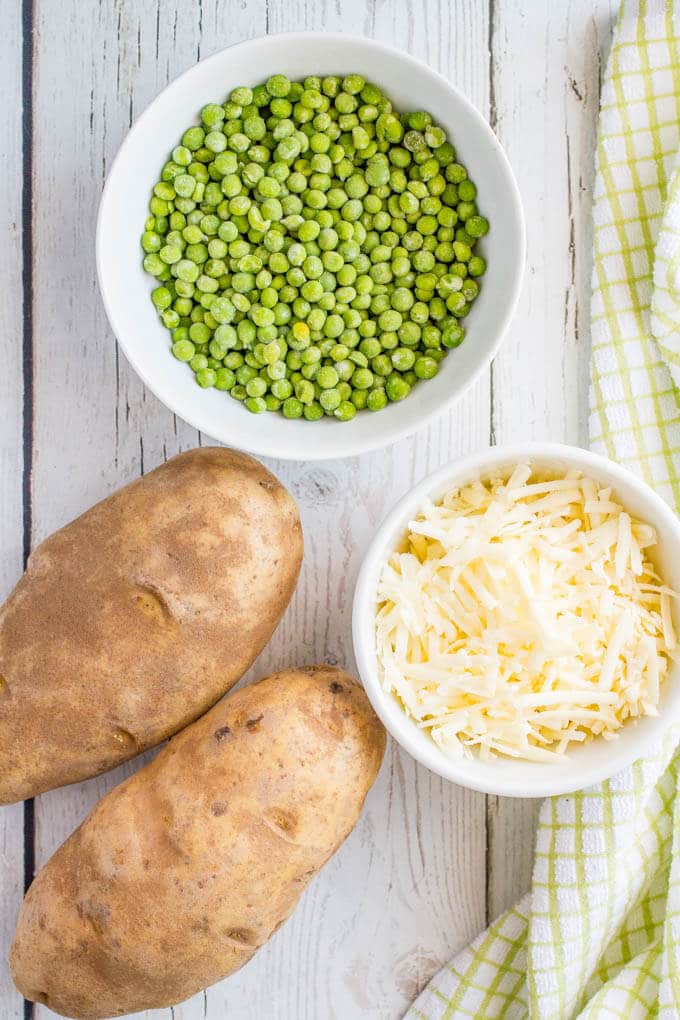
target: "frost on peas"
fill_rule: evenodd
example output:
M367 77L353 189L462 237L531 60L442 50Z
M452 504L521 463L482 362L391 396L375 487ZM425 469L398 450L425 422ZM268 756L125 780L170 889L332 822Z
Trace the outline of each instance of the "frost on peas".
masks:
M378 85L353 72L342 77L312 75L297 83L276 72L260 85L235 87L224 100L203 106L199 122L186 129L160 171L140 233L144 270L156 280L151 296L160 320L172 335L171 354L191 368L199 386L229 394L253 414L275 411L290 419L348 421L365 409L374 412L406 398L413 386L436 375L441 361L465 339L462 320L477 297L487 262L477 246L490 229L474 184L443 129L427 111L396 112Z

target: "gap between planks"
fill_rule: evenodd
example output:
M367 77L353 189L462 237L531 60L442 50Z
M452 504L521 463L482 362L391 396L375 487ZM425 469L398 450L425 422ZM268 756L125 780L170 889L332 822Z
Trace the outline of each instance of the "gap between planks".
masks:
M32 478L34 422L34 366L33 311L34 287L33 264L33 85L34 59L34 15L33 0L22 0L21 20L22 30L22 163L23 171L22 194L22 367L23 389L22 421L23 429L22 500L23 525L22 548L24 570L31 552L32 532ZM33 880L35 867L35 817L34 800L25 801L23 813L23 881L25 894ZM24 1019L31 1020L33 1014L33 1004L24 999Z

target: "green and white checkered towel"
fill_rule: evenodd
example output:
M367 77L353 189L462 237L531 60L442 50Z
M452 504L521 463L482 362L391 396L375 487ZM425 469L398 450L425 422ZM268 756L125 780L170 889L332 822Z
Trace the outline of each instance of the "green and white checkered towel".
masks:
M576 794L547 800L541 808L531 892L434 977L407 1015L407 1020L526 1018L537 1020L680 1018L680 799L677 795L680 753L676 731L655 754L601 785ZM591 445L638 472L680 510L680 151L680 0L624 2L615 33L603 90L596 161L592 327Z

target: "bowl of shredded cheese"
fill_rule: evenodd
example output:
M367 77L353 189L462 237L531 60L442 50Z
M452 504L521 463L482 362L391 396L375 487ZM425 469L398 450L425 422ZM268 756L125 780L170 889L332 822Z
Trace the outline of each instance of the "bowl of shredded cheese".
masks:
M642 755L680 716L680 649L677 642L680 577L680 521L660 496L632 473L605 458L568 446L533 444L515 448L497 447L443 468L407 494L378 529L361 569L354 600L353 633L358 667L370 699L389 731L417 760L444 777L482 792L527 797L571 792L601 781Z

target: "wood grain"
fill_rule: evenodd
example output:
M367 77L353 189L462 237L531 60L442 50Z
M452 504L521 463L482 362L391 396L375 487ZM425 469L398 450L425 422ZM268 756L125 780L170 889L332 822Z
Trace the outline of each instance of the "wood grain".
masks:
M483 924L485 869L484 798L438 780L392 744L357 831L307 893L293 919L239 976L208 993L209 1016L253 1017L343 1019L347 1017L385 1018L400 1016L414 995L434 971ZM253 672L307 655L353 666L350 624L352 591L363 553L376 526L391 504L421 476L458 454L488 442L489 384L485 378L454 411L418 436L376 454L323 465L271 464L301 504L308 549L297 595L274 640ZM455 18L447 3L427 3L423 24L417 25L410 3L365 4L347 2L321 10L313 3L300 8L283 0L269 1L270 30L284 31L303 27L364 33L414 53L457 82L483 110L488 102L486 3L456 5Z
M7 114L3 130L3 143L0 149L0 273L4 294L0 307L0 345L2 349L2 369L0 373L0 477L2 481L0 504L0 600L8 594L23 569L24 531L22 523L24 474L23 431L24 412L22 294L22 203L23 181L22 165L23 123L21 7L17 2L3 18L4 51L0 66L0 94ZM18 1020L23 1014L23 1003L13 987L5 960L23 893L23 805L0 808L0 1017L4 1020ZM26 418L31 419L30 391L26 408ZM30 366L30 350L26 362Z
M28 464L32 485L33 544L98 499L177 452L203 440L150 396L119 353L97 295L93 253L96 209L107 168L132 121L170 79L212 51L267 31L322 30L363 34L407 50L432 65L460 87L495 125L517 174L527 213L529 256L524 297L496 364L450 412L413 438L361 458L317 464L269 462L301 504L307 553L298 591L273 640L245 680L285 665L324 660L354 667L350 630L351 598L358 568L373 531L392 503L425 474L457 456L494 442L541 438L586 443L588 230L593 131L597 111L599 63L611 23L613 0L567 0L550 6L519 0L290 0L111 0L96 5L70 0L35 0L33 274L34 426ZM440 781L392 744L357 830L306 893L293 918L241 973L180 1006L144 1016L180 1020L354 1020L396 1020L432 973L529 885L535 803L485 798ZM0 582L7 590L20 571L22 551L21 306L0 307L0 337L6 370L0 377L0 400L8 412L0 429L0 463L5 470L0 515L3 537ZM1 252L8 293L20 293L20 218L21 102L20 25L15 14L5 24L0 82L13 118L3 152L0 211L9 241ZM99 779L45 795L35 803L35 865L40 866L103 794L138 763ZM20 808L0 810L0 943L4 959L23 878ZM21 1009L0 966L0 1019L17 1020ZM36 1006L38 1020L55 1015Z

